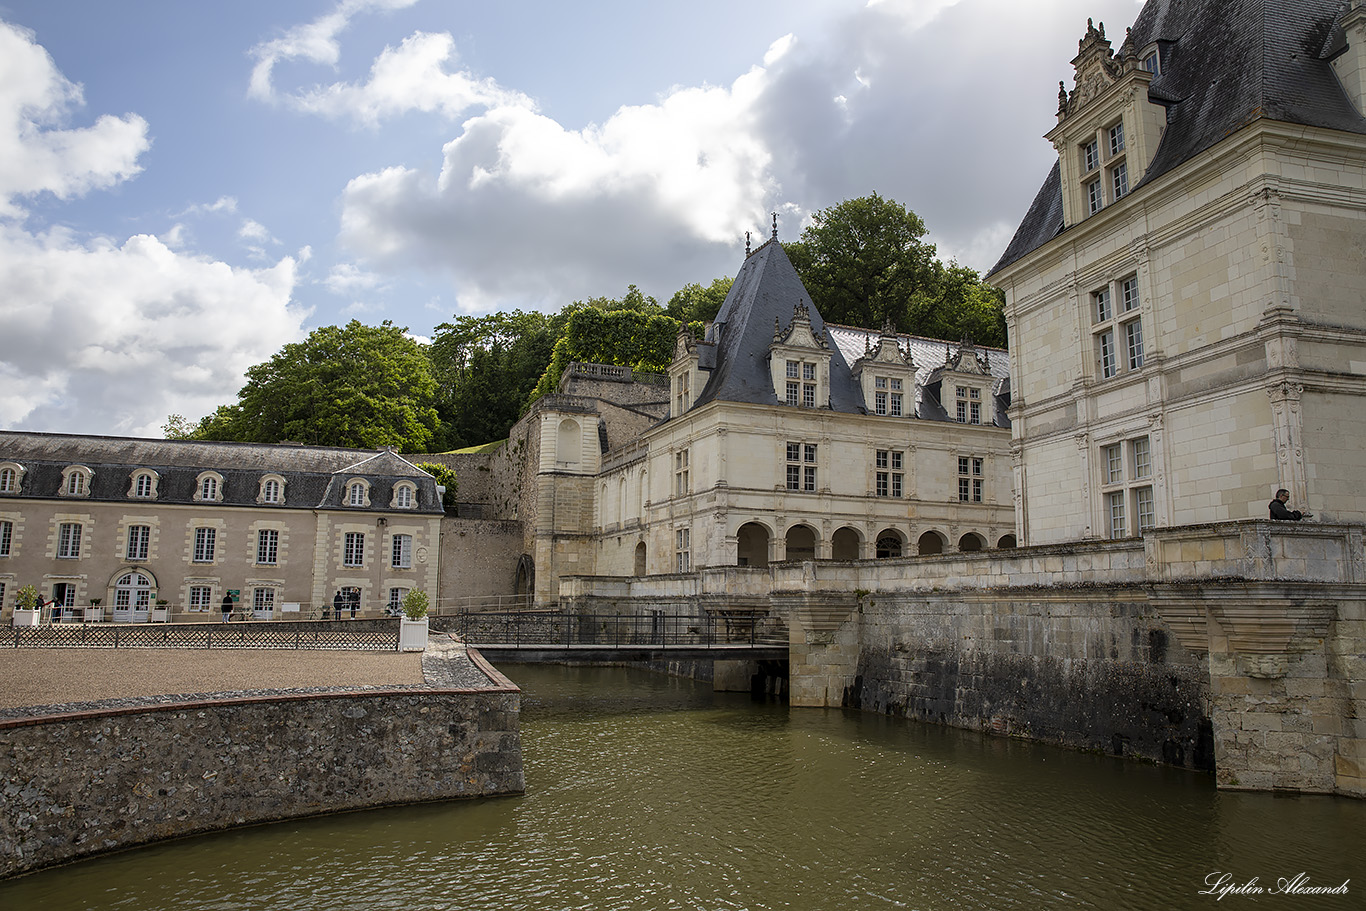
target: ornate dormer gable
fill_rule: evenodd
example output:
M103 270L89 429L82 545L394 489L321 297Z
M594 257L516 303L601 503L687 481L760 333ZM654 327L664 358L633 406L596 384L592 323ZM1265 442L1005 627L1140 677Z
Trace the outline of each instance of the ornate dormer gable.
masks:
M1059 84L1058 125L1046 135L1059 154L1064 223L1072 226L1122 200L1140 181L1153 158L1166 124L1165 108L1149 99L1149 90L1159 68L1155 52L1141 59L1128 36L1117 54L1112 51L1101 23L1098 28L1089 19L1086 32L1079 42L1079 52L1073 60L1075 85L1069 93L1064 83Z
M995 410L992 396L995 379L986 356L967 338L953 351L945 350L945 365L932 372L931 381L940 384L940 400L949 420L970 424L994 424Z
M989 377L993 376L987 359L976 347L970 339L965 338L956 350L951 353L946 350L945 372Z
M825 331L814 331L809 313L804 303L797 303L788 326L785 331L776 316L773 341L768 351L773 388L780 404L809 408L829 406L831 347Z
M690 330L684 324L679 330L675 343L674 354L668 373L670 382L670 417L679 417L689 409L704 384L700 376L699 369L700 356L698 343Z
M915 385L916 368L908 350L902 351L899 337L890 322L885 323L875 347L865 338L865 353L855 361L851 371L862 392L867 413L895 417L914 417Z

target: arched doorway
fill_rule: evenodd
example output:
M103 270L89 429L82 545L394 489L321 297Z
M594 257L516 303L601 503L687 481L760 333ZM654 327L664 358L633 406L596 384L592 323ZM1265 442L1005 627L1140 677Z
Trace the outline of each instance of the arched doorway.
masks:
M752 522L742 525L737 532L737 566L765 567L769 566L769 534L767 528L757 523Z
M118 622L146 622L148 618L153 586L152 579L141 571L132 571L119 576L114 585L113 621Z
M893 529L886 529L878 534L876 541L876 558L897 558L903 556L904 548L904 543L900 533Z
M642 577L646 575L647 563L647 550L644 541L637 543L634 554L634 575L637 577Z
M816 531L808 525L794 525L787 533L785 541L785 561L799 561L814 560L816 556Z
M970 532L963 535L960 539L958 546L959 552L977 552L983 550L985 543L981 536Z
M526 596L529 600L534 591L534 561L530 555L524 554L519 559L516 571L514 593L520 596Z
M856 560L860 558L860 540L858 532L852 528L847 526L839 529L834 533L831 540L832 552L832 559L844 561Z
M944 553L944 541L936 532L928 531L921 535L917 543L918 555L936 555Z
M1001 537L998 541L996 546L1000 549L1011 549L1017 547L1017 538L1012 534L1008 534Z

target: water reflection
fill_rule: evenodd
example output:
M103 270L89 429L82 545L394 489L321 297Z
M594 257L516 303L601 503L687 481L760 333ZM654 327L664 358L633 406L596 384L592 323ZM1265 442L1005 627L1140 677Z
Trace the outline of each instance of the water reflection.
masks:
M516 667L509 674L525 688L523 727L528 793L523 797L366 812L256 828L153 847L0 884L0 907L155 909L638 909L869 909L1204 908L1215 898L1197 894L1206 875L1219 870L1267 884L1305 870L1318 883L1335 884L1357 873L1366 801L1218 793L1207 776L836 710L795 710L734 695L713 695L703 685L620 669ZM1366 881L1347 897L1259 901L1360 908Z

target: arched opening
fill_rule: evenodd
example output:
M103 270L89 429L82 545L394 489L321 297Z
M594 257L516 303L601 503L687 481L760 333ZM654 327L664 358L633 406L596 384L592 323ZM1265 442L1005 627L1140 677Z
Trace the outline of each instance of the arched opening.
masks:
M816 531L809 526L803 525L795 525L787 533L785 541L785 561L797 561L814 560L816 555Z
M876 540L876 558L897 558L903 556L904 543L900 533L892 529L886 529L879 534Z
M982 537L974 533L968 532L959 539L958 548L960 552L977 552L983 550L985 543Z
M146 622L148 618L153 586L152 580L141 571L131 571L117 578L114 587L113 621L118 622Z
M642 541L637 544L634 554L634 575L638 577L646 576L647 558L646 544Z
M832 550L832 559L846 561L860 559L860 540L858 532L854 529L847 526L839 529L834 533L831 540Z
M519 559L516 571L514 592L518 595L530 597L534 591L534 561L530 555L524 554Z
M579 464L582 446L580 425L572 419L563 419L559 425L557 438L556 461L567 464Z
M935 555L944 553L944 541L936 532L928 531L921 535L917 543L918 555Z
M769 566L769 534L766 528L760 524L751 522L741 526L737 532L737 565L742 566L765 567Z
M1006 534L999 539L996 545L998 549L1012 549L1017 547L1017 540L1014 534Z

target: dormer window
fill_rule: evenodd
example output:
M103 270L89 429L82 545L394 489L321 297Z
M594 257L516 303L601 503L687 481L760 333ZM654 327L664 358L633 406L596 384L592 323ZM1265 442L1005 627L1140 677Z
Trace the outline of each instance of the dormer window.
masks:
M956 421L960 423L982 424L982 416L981 389L976 387L956 386Z
M1152 49L1143 55L1141 63L1142 68L1148 72L1156 75L1160 74L1160 60L1158 50Z
M90 491L90 483L93 473L88 467L79 466L71 466L64 470L61 491L63 496L82 497L88 496Z
M785 400L787 405L811 408L816 407L817 398L816 375L816 364L809 362L786 360L786 377Z
M141 473L134 478L134 496L141 499L151 498L153 494L154 484L151 474Z
M395 487L392 504L393 508L406 509L410 509L415 506L416 498L415 489L413 485L406 483L401 483Z
M222 498L223 477L216 472L202 472L197 479L197 489L195 499L201 502L221 502Z
M20 492L21 481L24 470L14 462L0 467L0 494L16 494Z
M369 505L368 494L368 484L362 480L356 480L348 483L346 499L347 505L354 507L364 507Z
M261 479L258 502L269 505L280 505L283 501L284 479L276 475L269 475Z

